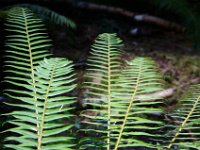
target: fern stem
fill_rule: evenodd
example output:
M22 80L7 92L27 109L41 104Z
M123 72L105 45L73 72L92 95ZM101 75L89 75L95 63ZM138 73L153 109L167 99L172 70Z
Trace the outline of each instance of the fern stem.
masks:
M171 139L169 146L168 144L167 149L171 149L171 148L173 144L176 140L180 133L183 129L189 119L196 108L200 100L200 96L199 96L196 101L192 108L191 109L191 110L185 119L182 123L180 127L179 128L179 129L176 133L172 140Z
M37 150L42 150L42 142L43 134L44 126L45 122L44 124L45 120L45 115L47 103L48 101L47 102L48 97L52 82L54 74L55 69L57 65L57 63L54 64L56 65L54 65L51 73L48 87L46 93L44 100L44 103L43 108L41 121L40 128L40 133L38 139L38 145Z
M23 16L25 20L25 31L27 39L27 41L29 52L30 63L31 71L31 78L33 85L32 84L33 88L34 89L36 89L35 84L35 75L33 61L32 53L32 49L31 45L29 32L28 29L28 25L26 13L24 9L22 8L21 7L23 15ZM37 108L38 107L37 103L36 90L34 90L33 90L35 102L35 107ZM37 121L37 130L38 128L37 132L38 136L39 134L39 119L37 116L36 118L38 122ZM36 109L36 115L38 115L38 110Z
M126 124L129 114L130 111L136 95L139 83L141 76L142 72L141 74L142 70L142 66L141 68L140 66L138 76L137 78L136 85L134 89L133 96L132 94L131 100L128 107L123 121L120 131L119 135L117 139L117 142L116 142L114 150L117 150L121 140L124 128ZM144 64L142 63L139 65L141 66Z
M107 150L110 150L110 123L111 109L111 103L110 105L111 101L111 86L110 88L111 84L111 69L110 54L110 48L111 50L110 45L110 37L108 34L108 117L107 126L108 124L107 129L108 130L107 137Z

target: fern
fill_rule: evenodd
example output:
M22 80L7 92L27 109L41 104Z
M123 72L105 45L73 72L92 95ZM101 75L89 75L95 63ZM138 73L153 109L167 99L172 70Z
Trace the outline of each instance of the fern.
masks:
M169 114L167 115L173 118L171 119L174 121L174 125L172 124L169 126L174 129L169 133L169 137L170 141L168 145L167 144L167 149L172 149L173 147L177 147L180 149L187 149L192 148L198 150L200 149L200 135L199 131L200 119L200 114L199 110L200 106L200 85L196 85L191 87L190 91L181 100L179 105L176 110Z
M5 19L6 19L8 15L10 10L12 10L12 8L19 7L26 8L31 10L36 14L37 14L38 17L46 21L49 21L55 23L56 25L60 25L62 26L66 25L68 27L75 30L76 26L75 22L70 19L69 18L58 13L52 10L42 6L31 4L19 4L17 5L6 7L0 10L0 18Z
M23 104L9 104L10 106L14 106L22 109L8 114L16 118L9 122L17 127L7 130L16 134L18 135L13 135L7 138L7 141L15 142L15 144L7 144L4 146L17 150L27 150L31 149L44 150L63 150L75 146L71 142L73 138L68 135L70 135L69 131L66 135L59 134L71 129L72 125L68 124L67 126L64 122L58 120L66 118L68 119L72 117L70 111L74 108L69 106L75 102L73 98L68 96L62 96L63 93L69 92L74 89L75 85L71 83L74 81L72 71L72 67L71 62L64 59L54 58L50 59L46 59L40 63L38 67L36 67L35 72L35 84L29 80L24 80L28 83L26 85L18 83L13 83L19 86L23 86L28 90L24 92L17 90L8 90L14 94L12 95L20 94L20 96L13 96L8 94L11 98L17 99L23 102ZM37 99L37 101L34 100Z
M156 146L150 144L150 140L152 143L152 138L156 140L155 134L158 139L159 135L155 132L163 127L162 121L157 121L149 118L145 115L152 116L156 115L160 116L162 114L162 110L158 106L162 105L162 103L157 96L150 96L150 93L154 93L163 90L163 85L162 77L159 73L154 62L148 58L142 58L138 57L130 62L128 68L123 71L120 77L116 83L117 84L116 93L114 96L113 110L119 114L115 116L119 118L114 125L113 128L117 134L113 134L117 140L115 146L115 150L116 150L120 147L144 147L155 148ZM149 143L145 142L141 137L142 135ZM127 138L130 138L131 140L128 139L129 142L127 144ZM147 97L143 96L146 95Z
M52 45L48 42L50 41L43 25L40 19L36 18L35 17L34 15L30 10L18 7L15 7L10 10L8 15L7 22L6 27L7 25L7 30L10 34L7 37L6 46L9 48L5 51L7 55L5 56L6 58L5 63L6 71L4 72L9 72L9 75L5 77L7 78L9 82L23 82L25 78L26 79L30 79L34 84L35 80L35 77L34 72L35 66L37 66L39 61L43 60L46 57L50 57L51 55L48 50L45 50Z
M67 27L69 27L73 29L77 28L76 27L76 24L70 19L54 11L42 6L31 4L20 4L17 6L28 8L32 10L32 11L40 16L40 18L47 19L51 21L52 22L53 22L58 25L67 25Z
M7 37L7 40L6 45L8 48L5 52L7 53L5 62L6 72L8 72L11 74L5 78L10 80L8 81L15 81L19 82L24 81L24 78L31 79L33 83L35 82L34 71L35 66L37 66L39 61L43 60L46 57L50 57L51 55L48 50L45 50L51 45L49 42L48 36L42 23L40 19L35 18L34 14L30 11L30 10L18 7L17 7L10 9L7 20L7 25L6 23L7 28L6 30L10 33Z
M162 110L156 107L162 103L159 101L151 101L151 99L155 99L155 97L150 97L147 99L141 99L141 95L151 93L162 90L162 80L152 60L145 58L136 58L130 62L127 68L121 72L120 67L120 51L118 50L121 40L117 38L115 34L102 34L97 39L92 48L92 55L89 60L90 71L87 76L89 81L86 84L89 91L88 94L88 105L94 107L83 114L87 119L84 123L88 124L84 131L93 136L98 136L97 141L92 144L90 143L93 139L88 138L83 142L88 143L83 146L97 148L98 144L102 147L107 148L107 150L112 149L116 150L120 148L135 147L143 147L156 148L152 144L145 142L144 138L150 139L156 136L151 131L156 131L162 127L162 122L147 118L146 115L161 114ZM93 82L94 79L101 82ZM143 135L143 139L139 138ZM88 113L88 111L92 112L94 113ZM104 140L100 142L103 138Z
M118 51L118 49L121 44L121 41L118 37L117 39L115 34L101 34L97 39L92 47L92 52L90 52L94 55L90 57L88 61L92 63L88 64L91 68L87 70L92 72L86 76L91 79L91 80L95 78L99 78L100 82L101 80L103 81L99 83L90 81L86 82L87 87L91 91L87 94L92 95L89 97L95 97L91 100L95 102L93 103L89 103L87 104L95 107L98 108L104 107L107 110L94 109L90 111L95 112L100 115L99 118L96 116L89 116L85 113L84 116L90 118L91 122L86 122L84 123L93 124L97 124L97 126L102 130L95 130L96 134L104 132L106 134L101 138L108 137L110 137L111 131L110 133L111 105L110 104L111 100L112 84L114 81L116 75L113 73L115 73L119 72L120 62L120 51ZM108 138L106 147L110 147L110 139ZM85 131L89 131L94 129L85 129ZM107 115L106 119L102 116L104 116Z
M30 150L34 149L41 150L45 149L46 150L69 149L75 144L71 144L72 137L67 133L68 136L62 134L64 132L70 130L72 126L71 124L67 125L63 123L60 119L64 118L68 119L72 117L70 110L74 108L68 106L73 104L75 100L71 97L61 95L72 90L76 86L72 84L73 80L72 67L71 62L64 59L46 59L42 61L45 57L49 57L52 55L45 49L50 46L48 36L44 31L46 31L40 19L37 19L31 11L25 8L15 7L9 11L7 22L7 29L10 33L7 40L6 46L10 49L6 50L7 55L7 59L5 62L6 70L10 74L5 78L5 82L9 83L18 87L20 89L6 89L5 92L10 97L19 100L20 104L7 104L22 109L8 114L16 118L9 122L17 127L7 130L15 134L7 138L8 143L4 146L17 150Z

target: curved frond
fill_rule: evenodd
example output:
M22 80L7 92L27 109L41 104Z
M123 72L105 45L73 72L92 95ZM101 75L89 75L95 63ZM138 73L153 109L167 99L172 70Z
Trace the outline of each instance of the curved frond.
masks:
M176 110L175 109L172 113L168 114L172 119L173 121L171 125L170 123L170 127L174 130L170 131L169 136L168 136L170 140L168 145L166 147L167 149L171 149L174 147L178 147L179 149L183 149L192 148L196 150L200 150L200 133L199 129L200 121L200 85L196 85L192 86L188 93L180 100L180 103Z
M85 140L86 142L85 147L100 148L115 149L131 147L143 147L156 148L156 143L152 143L154 138L158 136L154 132L158 130L163 126L162 122L150 118L161 115L162 111L159 107L162 103L158 97L156 97L154 93L163 89L162 85L163 81L154 62L148 58L136 58L130 62L125 70L121 70L120 65L120 52L117 47L119 47L121 41L113 34L102 34L97 39L95 43L92 47L92 55L89 59L89 64L90 68L87 76L89 79L86 83L88 98L87 96L88 104L92 108L88 110L82 115L86 117L84 122L88 125L84 130L93 137ZM95 143L91 143L92 139ZM152 142L145 142L146 140ZM99 138L93 138L94 136Z
M52 22L53 22L58 25L66 25L66 26L71 28L74 29L76 28L76 24L72 20L67 17L60 14L54 11L47 8L47 7L31 4L19 4L19 6L31 9L34 12L38 15L43 19L47 19L51 21Z
M35 84L27 80L27 85L24 85L28 92L21 92L17 90L13 90L10 92L15 93L10 96L23 102L22 104L8 104L12 106L21 107L21 110L15 111L7 115L12 115L15 119L9 122L17 127L7 130L16 134L16 136L12 135L6 139L8 143L4 146L17 150L31 150L35 149L40 150L63 150L70 149L75 145L71 143L73 139L70 135L70 131L73 125L64 123L62 119L68 120L73 116L70 112L73 108L71 105L75 102L73 97L62 95L71 91L76 87L73 83L74 80L72 72L73 72L72 66L70 61L63 59L56 58L54 59L46 59L40 63L38 67L35 70ZM16 94L20 94L20 96L12 96ZM32 92L34 87L35 93ZM20 83L16 85L21 86ZM16 144L10 144L14 142ZM34 99L37 98L37 101Z

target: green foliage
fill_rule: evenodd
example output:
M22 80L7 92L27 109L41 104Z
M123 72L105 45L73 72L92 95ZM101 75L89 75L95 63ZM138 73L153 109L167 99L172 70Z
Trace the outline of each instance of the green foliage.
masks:
M41 61L44 57L48 57L51 56L51 55L47 49L47 48L52 45L49 43L50 41L46 32L43 24L41 20L35 17L33 13L30 10L18 7L13 7L15 8L10 9L8 14L6 26L7 26L8 36L7 35L6 46L8 48L6 51L7 55L5 56L7 57L6 62L6 66L11 69L7 69L7 72L12 72L16 69L15 74L16 74L20 76L21 74L22 78L18 77L18 80L24 80L24 76L26 77L33 78L34 71L34 67L38 64L38 61ZM16 78L15 76L12 78ZM29 75L32 74L32 76Z
M74 108L69 106L75 102L73 98L69 96L62 96L63 93L70 92L76 85L72 84L73 80L72 67L71 62L64 59L54 58L50 59L46 59L40 63L38 67L36 67L34 75L35 82L34 83L28 79L23 79L28 83L22 84L16 82L12 84L19 86L23 86L27 89L24 91L11 89L7 91L13 94L8 94L9 96L24 103L21 104L7 104L15 107L21 108L21 110L16 110L6 115L12 115L14 119L8 122L10 123L17 126L8 130L8 131L17 134L9 136L6 140L9 143L4 146L16 150L27 150L31 149L44 150L58 150L71 149L69 148L75 145L71 142L73 139L70 134L70 129L74 126L71 124L66 124L60 119L70 119L73 115L69 112ZM21 96L15 96L19 94ZM11 144L14 142L16 144Z
M5 115L13 117L8 121L13 127L4 132L12 133L6 139L5 148L16 150L68 150L77 148L80 149L105 149L109 150L128 149L168 149L194 149L198 150L200 146L200 130L199 126L200 106L200 85L193 86L174 111L167 114L167 122L161 119L164 114L162 109L163 103L162 99L158 93L163 90L163 83L162 76L159 72L153 60L145 57L137 57L132 60L125 63L120 59L123 53L120 49L122 42L115 34L111 34L105 33L98 36L91 49L91 55L88 60L88 67L85 84L86 92L86 105L90 108L85 110L80 114L83 118L79 139L75 139L72 134L74 124L70 121L75 118L72 112L74 109L75 98L68 94L75 88L73 68L72 62L63 58L53 58L47 49L51 44L41 20L37 18L31 10L21 7L15 7L8 10L6 25L8 33L6 44L7 48L6 53L5 68L8 74L5 78L5 82L11 84L11 88L5 89L5 94L18 101L6 104L17 109Z
M65 25L70 28L73 29L77 28L76 27L76 24L70 19L67 17L57 13L57 12L54 11L42 6L31 4L19 4L17 5L11 6L4 8L0 10L0 18L7 18L7 16L9 13L10 9L20 7L27 8L31 10L40 18L47 21L49 20L51 22L55 23L56 25L60 25L64 26Z
M87 76L89 78L86 85L89 90L88 95L88 105L94 108L88 111L94 112L89 114L87 112L82 115L87 118L85 131L92 136L93 135L98 136L100 139L96 142L102 141L101 146L108 149L115 149L131 147L144 147L155 148L151 143L150 145L151 138L156 135L150 132L158 130L163 126L162 122L150 119L146 116L150 116L154 114L160 114L163 112L157 106L163 103L155 97L145 97L141 95L144 95L162 90L162 81L161 76L157 70L153 61L148 58L136 58L130 62L128 62L128 66L123 71L121 70L120 53L119 48L121 41L115 34L102 34L97 39L95 43L92 47L91 56L89 59L89 72ZM84 147L90 147L96 148L97 144L92 145L89 142L88 146L85 143ZM86 139L91 141L93 137ZM157 101L152 101L152 99L157 99ZM145 140L141 138L141 136L145 137ZM146 139L149 142L145 142Z
M19 101L16 103L11 103L7 104L14 107L21 108L6 115L8 115L14 118L8 122L16 126L7 131L14 133L5 140L9 143L4 145L10 149L21 150L29 150L33 149L42 150L59 150L69 149L73 147L71 134L70 131L73 126L72 124L65 124L62 119L69 119L73 116L70 111L74 108L69 106L75 102L73 97L63 95L64 93L68 93L75 88L74 82L73 71L71 61L59 58L43 59L50 56L49 52L45 49L50 46L48 36L44 31L44 27L40 19L36 18L32 12L25 8L16 7L9 10L7 22L8 31L11 33L7 37L6 45L10 50L6 50L7 54L7 60L5 61L6 71L10 73L4 81L7 82L20 88L18 89L6 89L4 94Z
M65 16L61 15L54 11L42 6L31 4L20 4L17 6L28 8L30 9L35 13L41 18L49 20L54 23L58 25L66 25L66 26L71 28L74 29L76 28L76 24L70 19Z
M173 146L180 147L180 149L189 148L187 149L191 148L199 150L200 148L200 136L199 132L200 118L200 111L199 113L200 105L200 85L194 85L196 86L192 86L185 96L180 100L180 103L174 111L167 115L169 115L174 120L176 124L172 124L170 125L173 129L174 130L170 131L168 135L171 139L167 147L168 149L172 149Z

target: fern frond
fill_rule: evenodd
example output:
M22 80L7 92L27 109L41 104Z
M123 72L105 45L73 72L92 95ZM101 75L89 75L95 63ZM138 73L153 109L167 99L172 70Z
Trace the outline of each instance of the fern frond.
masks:
M16 7L9 10L6 26L7 26L7 31L9 32L6 43L7 50L5 51L7 55L6 56L5 65L7 68L6 72L10 72L11 74L5 78L14 81L24 81L25 79L29 79L31 78L33 83L35 82L34 79L34 69L38 64L38 62L51 55L47 49L47 48L52 45L48 42L50 41L46 32L45 33L45 28L43 24L40 19L36 18L35 16L30 10L18 7Z
M66 25L66 26L71 28L74 29L76 28L76 26L75 22L70 19L69 18L58 13L52 10L47 8L47 7L31 4L20 4L17 6L24 7L30 9L38 15L43 19L47 19L51 21L52 22L53 22L58 25Z
M22 90L24 90L23 87L27 84L26 82L28 81L33 83L33 92L36 96L35 85L34 87L35 79L35 66L37 66L39 61L43 60L46 56L47 57L51 56L47 49L52 44L49 44L49 39L43 24L40 19L36 18L34 14L28 9L17 7L15 7L10 9L8 14L6 26L7 26L7 30L10 34L7 37L6 45L8 48L6 51L6 58L5 63L6 71L4 71L9 73L9 75L5 77L5 82L15 85L21 83ZM21 90L15 91L15 97ZM38 98L34 95L36 103ZM6 89L8 93L11 90ZM34 105L37 107L37 104Z
M68 124L64 123L61 119L65 119L69 120L73 115L69 112L74 108L69 106L75 102L73 97L67 96L62 95L69 92L75 88L73 75L72 73L73 71L71 62L65 59L54 58L56 59L46 59L40 63L38 67L36 67L35 72L35 83L27 80L27 85L24 85L28 92L21 92L17 90L12 90L13 94L12 95L20 94L20 96L10 96L23 102L22 104L8 104L14 106L21 107L21 110L15 111L8 114L16 118L9 122L17 127L7 130L17 134L9 136L7 139L8 144L5 145L6 147L17 150L30 150L34 149L41 150L63 150L70 149L75 145L71 143L73 139L70 135L70 131L73 125L69 123ZM35 93L31 92L35 89ZM9 144L14 142L16 144ZM22 86L19 83L18 86ZM37 101L34 99L37 98Z
M176 110L174 110L171 114L167 114L173 119L174 123L175 124L170 124L170 127L174 129L169 133L169 135L170 141L167 147L167 149L172 149L174 146L180 148L178 149L188 148L192 148L196 150L200 150L200 133L199 129L200 121L199 116L200 118L200 85L196 85L192 86L188 93L180 100L180 103Z
M51 56L46 48L50 46L48 37L42 24L41 20L36 18L32 12L26 8L15 7L10 10L8 15L7 24L8 30L10 34L7 38L6 46L10 49L6 50L7 53L7 58L5 62L6 70L10 74L5 78L5 82L7 82L18 87L19 88L6 89L5 92L9 97L19 100L19 104L12 103L8 105L22 109L8 114L16 118L9 122L17 127L8 130L11 132L17 134L7 138L8 144L4 145L10 149L21 150L30 150L34 149L41 150L45 149L46 150L69 149L74 145L70 143L73 138L62 133L71 129L72 125L66 125L59 119L66 118L68 119L72 116L70 110L74 108L68 106L75 102L72 97L62 96L63 94L72 90L76 86L72 84L73 80L72 67L71 62L63 59L46 59L41 62L45 57Z
M158 96L154 95L154 96L150 93L155 93L159 91L163 90L163 82L161 74L159 73L154 61L149 58L136 57L135 59L131 61L126 69L122 71L120 77L116 83L115 93L113 93L113 100L111 103L112 107L112 111L118 112L112 115L113 121L113 125L111 129L113 133L113 140L116 140L114 150L120 149L118 148L123 147L138 147L155 148L158 146L154 143L152 143L155 139L159 137L157 130L162 129L163 125L162 121L160 121L153 119L153 116L161 116L162 112L161 108L162 102ZM146 95L146 97L143 96Z
M99 35L95 41L95 44L92 46L91 51L92 56L88 60L88 65L89 67L87 76L88 80L85 84L89 91L88 93L88 100L87 105L90 105L95 108L91 110L88 110L92 112L97 115L91 116L86 113L82 114L91 121L85 122L88 126L93 125L100 129L83 129L88 132L92 131L95 137L97 136L104 141L100 142L85 144L85 147L98 147L98 145L101 147L110 147L110 140L109 138L111 133L110 129L111 109L111 93L113 89L113 83L120 68L120 53L119 46L121 46L121 40L115 36L117 34L109 34L105 33L100 35Z
M148 139L147 141L157 136L151 131L156 131L162 127L162 122L147 118L147 116L161 115L162 111L158 106L160 106L162 102L156 97L147 96L147 97L141 96L147 94L152 95L152 93L162 90L162 79L153 61L147 58L137 58L130 62L128 66L125 70L121 70L120 65L120 50L118 50L121 41L114 34L102 34L97 39L92 48L92 55L89 60L90 71L87 76L90 79L86 83L88 91L88 105L92 107L83 114L86 118L84 122L89 127L84 129L90 136L101 137L93 143L90 142L94 139L87 138L89 139L85 145L85 146L96 148L103 147L108 149L115 149L131 147L143 147L156 148L153 144L147 142L143 139Z

